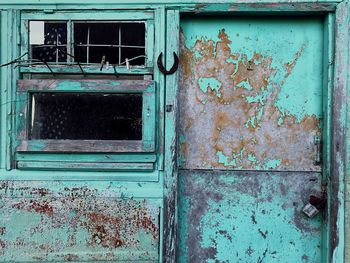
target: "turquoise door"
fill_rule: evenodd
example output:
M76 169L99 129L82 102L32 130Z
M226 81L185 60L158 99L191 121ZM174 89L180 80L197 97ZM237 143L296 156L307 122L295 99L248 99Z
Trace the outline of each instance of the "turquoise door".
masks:
M324 20L319 17L280 17L276 16L240 17L182 17L180 34L181 64L179 102L179 235L179 262L321 262L323 221L321 213L310 219L301 211L311 195L321 196L322 166L319 158L320 148L315 141L322 136L323 124L323 62Z

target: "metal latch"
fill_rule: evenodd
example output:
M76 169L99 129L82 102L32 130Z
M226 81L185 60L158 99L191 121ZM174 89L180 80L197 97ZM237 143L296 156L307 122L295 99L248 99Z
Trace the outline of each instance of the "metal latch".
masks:
M314 145L316 146L315 153L314 165L320 165L321 163L321 138L317 135L315 135L314 138Z

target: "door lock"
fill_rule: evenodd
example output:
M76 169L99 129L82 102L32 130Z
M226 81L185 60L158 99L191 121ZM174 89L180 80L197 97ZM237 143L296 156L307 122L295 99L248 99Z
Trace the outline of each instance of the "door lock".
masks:
M320 210L325 208L327 200L325 197L317 197L313 195L311 195L309 199L309 203L306 204L302 210L309 218L312 218L317 215L320 211Z

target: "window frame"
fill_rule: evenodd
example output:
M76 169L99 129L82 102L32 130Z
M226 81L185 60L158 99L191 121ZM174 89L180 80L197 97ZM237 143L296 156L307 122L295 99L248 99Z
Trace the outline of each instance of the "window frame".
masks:
M67 169L92 170L153 170L156 140L155 142L156 126L156 89L154 80L111 80L81 79L77 80L67 79L23 79L17 81L16 100L15 126L16 130L15 142L13 146L13 151L15 158L17 169L47 169L57 170L59 167ZM36 92L73 93L117 93L142 94L142 140L137 140L45 140L29 139L31 94ZM136 158L132 157L131 160L120 158L121 155L141 155ZM36 154L37 159L30 157L32 154ZM49 156L55 157L49 160L45 158ZM60 162L65 162L69 160L68 164L64 165ZM83 155L88 158L79 158L79 155ZM66 155L73 154L76 158ZM136 164L139 162L143 164Z
M47 10L43 12L29 12L25 11L21 12L21 37L20 42L22 55L25 54L22 59L28 59L30 50L29 37L29 21L67 21L67 53L73 54L74 37L73 34L74 22L111 22L122 23L145 22L145 65L139 66L134 65L129 68L125 66L111 66L107 68L104 66L100 71L100 64L87 64L81 63L80 67L71 57L67 56L67 62L63 65L58 65L54 62L47 62L54 73L83 74L81 66L85 74L146 74L153 74L154 56L154 41L155 37L154 28L154 11L141 11L137 10L133 11L120 11L110 10L81 12L77 11L68 12L54 11ZM34 65L26 66L22 65L20 68L20 73L52 73L50 69L45 65Z

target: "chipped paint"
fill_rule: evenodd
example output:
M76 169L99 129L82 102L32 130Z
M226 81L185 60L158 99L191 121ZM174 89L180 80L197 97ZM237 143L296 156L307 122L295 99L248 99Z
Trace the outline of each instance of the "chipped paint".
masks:
M184 20L182 25L181 42L180 115L180 135L183 140L180 150L186 158L181 158L180 167L192 169L232 168L270 170L268 169L291 170L320 171L321 167L314 164L315 152L313 137L321 134L322 122L322 21L316 18L296 22L290 18L282 21L276 19L254 18L233 19L229 21L217 18L210 22L199 19ZM283 35L283 39L273 42L264 40L271 39L279 34ZM255 156L253 162L251 156Z
M206 93L208 89L210 89L216 92L217 97L221 98L220 87L221 89L221 84L217 79L213 78L199 78L198 83L199 86L203 93Z
M158 260L159 224L158 219L159 209L156 205L144 199L131 198L124 197L123 192L118 193L120 189L106 188L94 189L92 184L83 186L53 183L49 189L48 184L39 183L42 187L37 187L38 183L28 182L19 182L15 183L3 182L0 188L0 206L2 213L0 224L1 233L0 238L0 243L3 248L0 252L1 258L7 261L50 261L73 260L77 261L100 260ZM18 251L15 255L12 251Z
M311 220L304 215L301 210L303 206L307 201L310 193L318 194L320 190L320 173L263 173L255 172L189 171L181 170L180 175L180 208L179 215L180 225L179 262L284 262L288 263L301 262L321 262L319 250L321 242L321 216L319 215Z

